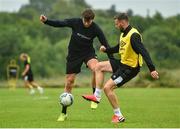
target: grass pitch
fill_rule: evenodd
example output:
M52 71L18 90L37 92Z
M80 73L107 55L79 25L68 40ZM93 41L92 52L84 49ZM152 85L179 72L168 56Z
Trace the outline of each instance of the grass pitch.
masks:
M58 116L61 111L58 101L59 94L63 92L63 88L58 89L54 88L50 89L50 88L45 89L44 95L39 95L37 92L34 96L29 95L27 90L22 88L17 89L14 91L10 91L9 89L1 88L0 91L0 127L3 128L61 128L117 128L125 127L126 128L166 128L180 127L180 89L152 89L130 88L124 88L116 89L116 92L120 101L121 109L126 119L125 123L116 124L110 123L112 114L113 116L113 111L105 95L103 94L102 100L97 110L90 110L90 102L84 100L80 95L87 93L91 93L91 88L74 88L73 93L75 100L73 105L68 108L68 117L67 121L63 122L56 122Z

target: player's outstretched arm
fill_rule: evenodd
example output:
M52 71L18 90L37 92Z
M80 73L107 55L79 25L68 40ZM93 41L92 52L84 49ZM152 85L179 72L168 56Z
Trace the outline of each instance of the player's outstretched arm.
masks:
M72 27L75 20L73 19L58 20L52 20L48 19L45 15L40 15L40 21L45 24L50 26L57 27Z

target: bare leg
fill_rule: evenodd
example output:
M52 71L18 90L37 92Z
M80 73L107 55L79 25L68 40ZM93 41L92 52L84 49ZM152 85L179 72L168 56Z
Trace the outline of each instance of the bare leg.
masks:
M112 122L124 122L125 119L124 118L120 110L118 102L118 99L114 91L115 87L116 88L115 84L116 85L112 79L109 79L106 83L104 87L104 91L110 103L113 108L114 112L114 115L112 119Z
M73 85L75 80L76 74L75 73L73 74L67 74L66 77L66 81L64 91L65 92L71 93Z
M88 68L92 71L92 84L93 94L95 92L96 88L96 83L95 78L96 80L95 69L96 64L97 66L98 60L96 59L92 59L88 61L87 64ZM96 109L98 106L96 102L95 104L92 100L90 107L93 109Z
M96 77L95 72L95 68L98 62L98 60L93 58L94 59L90 59L87 63L88 68L92 71L92 78L91 85L92 83L93 93L94 93L96 86L96 80L95 82Z
M43 88L38 84L36 82L32 81L31 83L30 81L31 85L35 86L38 90L40 94L43 94L44 92Z
M35 82L34 81L29 83L32 83L30 84L37 88L38 87L40 87L40 85L39 85Z
M73 74L67 74L66 77L66 81L64 91L65 92L71 93L73 85L75 80L76 74L75 73ZM66 106L62 106L62 113L65 114L67 113L67 107Z
M99 62L96 66L95 70L96 76L96 84L97 88L102 89L104 80L104 72L112 72L112 68L110 62L108 61L102 61L104 62Z
M106 83L104 87L104 91L107 97L113 108L114 109L118 108L119 107L118 102L118 100L116 94L114 92L114 88L116 87L114 81L111 79L109 79Z
M83 95L82 97L87 100L93 101L97 103L100 102L102 89L103 85L104 77L104 72L112 72L112 68L110 62L108 61L105 61L97 63L96 68L95 66L96 81L96 89L94 93L94 95Z
M29 81L25 81L25 86L29 88L30 92L30 94L34 94L35 93L35 89L34 91L33 87Z
M28 87L29 89L33 89L33 87L30 83L29 81L25 81L25 87Z

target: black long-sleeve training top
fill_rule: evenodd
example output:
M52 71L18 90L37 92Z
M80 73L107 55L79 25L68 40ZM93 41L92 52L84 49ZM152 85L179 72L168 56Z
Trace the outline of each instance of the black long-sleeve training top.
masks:
M144 46L141 40L141 36L137 33L133 33L130 40L131 42L132 47L134 51L138 54L141 54L147 65L150 71L154 71L155 69L155 67L148 52ZM118 53L119 51L119 44L117 44L117 45L111 48L107 48L106 51L106 52L110 54L114 53ZM124 38L132 28L130 25L122 32L124 33L123 36Z
M72 29L72 33L68 48L68 55L70 55L73 57L82 56L87 54L91 52L95 52L94 48L93 47L93 40L96 36L97 37L101 44L107 47L109 47L108 43L102 31L98 25L96 23L92 22L91 26L87 28L85 26L84 28L83 22L81 18L71 18L73 19L57 20L49 20L49 19L45 22L44 23L51 26L56 27L69 27Z
M24 68L26 68L26 65L29 65L29 69L26 74L27 75L32 75L33 73L31 69L31 63L27 60L25 60L24 63Z

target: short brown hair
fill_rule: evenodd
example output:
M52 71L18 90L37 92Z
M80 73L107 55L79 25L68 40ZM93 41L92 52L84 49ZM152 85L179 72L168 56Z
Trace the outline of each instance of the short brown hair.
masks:
M90 9L86 9L82 12L82 16L86 21L93 20L95 16L94 12Z
M115 14L114 19L122 20L124 20L128 21L129 19L127 13L120 13L116 15Z

